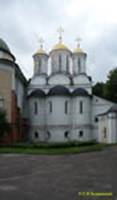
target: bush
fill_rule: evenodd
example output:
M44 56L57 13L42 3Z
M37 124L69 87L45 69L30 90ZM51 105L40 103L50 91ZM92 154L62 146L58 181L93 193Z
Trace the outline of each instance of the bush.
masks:
M92 141L83 142L75 141L68 142L58 143L47 143L43 142L37 143L14 143L11 145L9 145L9 147L24 148L24 149L29 148L33 148L37 149L38 148L42 149L45 148L45 149L60 148L77 147L90 146L97 144L98 143L94 140L90 140Z
M11 127L7 120L6 116L6 112L4 110L0 110L0 139L2 139L4 135L9 133L11 131Z

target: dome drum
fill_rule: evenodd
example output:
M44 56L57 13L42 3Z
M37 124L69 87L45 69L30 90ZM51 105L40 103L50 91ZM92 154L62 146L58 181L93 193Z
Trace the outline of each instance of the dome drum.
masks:
M55 50L51 51L50 55L51 61L52 73L51 71L52 75L54 73L60 72L60 73L64 72L68 74L70 74L70 63L71 65L70 60L72 59L71 52L65 49L57 49L59 50Z
M34 72L35 76L37 74L44 74L42 73L47 74L48 60L48 55L43 53L38 54L40 53L38 53L33 55L34 63Z

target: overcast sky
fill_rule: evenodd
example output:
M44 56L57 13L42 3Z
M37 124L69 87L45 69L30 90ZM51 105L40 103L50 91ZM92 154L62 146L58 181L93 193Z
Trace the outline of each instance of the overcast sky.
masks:
M38 37L43 37L45 41L44 47L48 52L58 41L58 36L57 29L61 24L65 30L63 36L64 43L70 48L74 49L76 45L75 39L78 37L82 37L81 47L86 51L88 55L87 60L87 71L89 75L93 76L93 81L104 81L110 69L111 69L117 66L117 0L0 0L0 37L6 41L12 52L15 56L17 61L21 68L27 78L31 77L33 73L33 61L32 56L37 50L39 48Z

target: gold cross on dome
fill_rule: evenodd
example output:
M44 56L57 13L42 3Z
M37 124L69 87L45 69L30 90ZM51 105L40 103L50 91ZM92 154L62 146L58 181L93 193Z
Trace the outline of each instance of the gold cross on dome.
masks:
M40 45L41 50L43 47L44 40L41 36L38 40Z
M82 40L79 36L76 40L77 44L77 47L80 48L80 43Z
M61 25L57 30L57 31L59 34L59 43L62 43L62 34L64 31L64 30Z

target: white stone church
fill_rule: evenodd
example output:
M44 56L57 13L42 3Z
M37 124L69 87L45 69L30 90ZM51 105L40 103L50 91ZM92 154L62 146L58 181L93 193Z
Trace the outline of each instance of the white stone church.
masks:
M79 41L76 48L72 50L67 47L62 40L62 36L60 31L59 41L48 54L44 49L41 42L40 49L33 55L34 63L34 75L30 80L26 88L26 81L17 64L15 64L15 60L4 40L0 40L0 73L6 70L7 74L12 72L11 80L12 78L11 90L14 91L15 96L15 105L17 104L18 111L22 117L28 119L29 126L28 139L34 142L57 142L80 141L84 141L97 140L98 142L111 143L117 143L117 105L113 103L92 94L92 78L87 74L86 63L87 55L80 46ZM0 87L0 98L5 101L3 107L7 101L7 94L5 97Z
M35 142L39 141L54 142L81 141L98 140L96 141L101 142L112 143L117 142L117 108L115 104L104 99L98 97L92 94L92 81L91 77L87 73L86 64L87 54L80 48L80 44L78 43L77 47L72 51L63 43L61 34L60 33L59 41L52 49L48 54L43 48L43 46L41 43L40 49L33 55L34 63L34 74L29 84L28 89L29 116L30 122L30 136L31 140ZM48 76L48 68L51 67L51 71Z

